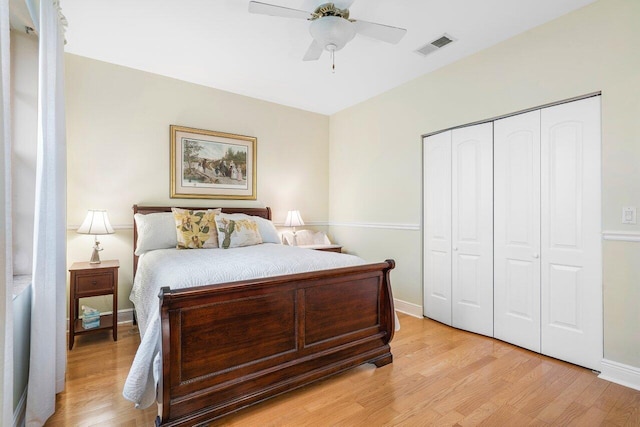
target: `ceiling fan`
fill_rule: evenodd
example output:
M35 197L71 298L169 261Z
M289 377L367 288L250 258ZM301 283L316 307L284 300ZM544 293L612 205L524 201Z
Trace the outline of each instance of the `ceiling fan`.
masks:
M366 36L389 43L395 44L399 42L406 33L406 29L349 18L349 8L354 0L337 0L333 2L320 4L313 12L304 11L255 1L249 1L249 12L252 13L291 18L304 19L311 21L309 28L313 40L303 58L304 61L318 60L325 49L331 53L333 58L335 52L341 49L358 34Z

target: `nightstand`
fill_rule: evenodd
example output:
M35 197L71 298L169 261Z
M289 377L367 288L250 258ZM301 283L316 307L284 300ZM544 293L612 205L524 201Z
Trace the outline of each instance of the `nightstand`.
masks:
M108 260L95 265L88 262L74 262L70 268L69 335L68 346L70 351L73 347L76 335L92 333L112 328L113 339L117 342L117 300L119 260ZM87 297L100 296L103 295L112 295L112 301L113 307L111 315L100 316L100 326L85 330L82 325L82 320L78 318L80 314L79 309L79 299Z

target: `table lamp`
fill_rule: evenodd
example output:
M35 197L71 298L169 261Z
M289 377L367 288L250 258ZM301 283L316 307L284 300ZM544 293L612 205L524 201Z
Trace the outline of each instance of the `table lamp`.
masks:
M296 227L304 225L304 223L301 217L299 210L292 210L288 212L287 217L284 224L285 227L293 227L293 240L294 246L297 246L296 235Z
M81 226L78 228L77 233L95 235L95 241L91 258L89 262L91 264L100 264L99 251L104 250L100 247L100 243L97 239L97 235L111 234L115 233L109 221L106 210L89 210L85 219Z

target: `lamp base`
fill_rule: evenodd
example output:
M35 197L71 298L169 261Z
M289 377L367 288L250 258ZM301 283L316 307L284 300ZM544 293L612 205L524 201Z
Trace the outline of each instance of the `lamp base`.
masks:
M100 264L101 262L98 250L94 248L92 254L91 258L89 262L91 264Z
M99 251L103 250L100 246L100 242L97 240L97 236L94 236L95 240L92 254L91 258L89 262L91 264L100 264L101 262L99 255Z

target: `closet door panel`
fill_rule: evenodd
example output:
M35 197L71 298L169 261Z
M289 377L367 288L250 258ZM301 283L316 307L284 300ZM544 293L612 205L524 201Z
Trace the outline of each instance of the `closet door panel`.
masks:
M452 326L493 337L493 169L493 123L484 124L452 130L452 287Z
M451 316L451 130L438 134L423 139L423 164L424 170L423 179L424 245L424 278L424 315L448 325L452 325Z
M600 124L600 97L586 99L543 109L541 115L542 197L542 353L600 371L600 363L603 356L602 327L601 206Z
M540 353L540 110L497 120L494 124L494 312L494 333L497 338Z

